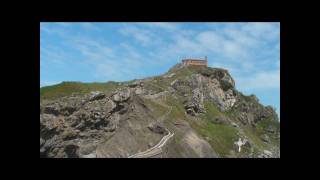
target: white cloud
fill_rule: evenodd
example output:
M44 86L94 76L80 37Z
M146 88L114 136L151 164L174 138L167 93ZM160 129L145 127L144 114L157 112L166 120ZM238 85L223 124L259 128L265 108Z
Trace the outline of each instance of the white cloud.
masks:
M56 34L60 36L64 36L67 32L65 27L67 26L54 26L54 24L59 24L57 23L40 23L40 36L42 32L43 33L46 33L51 35Z
M257 46L258 44L259 46L259 41L255 38L254 38L247 33L238 29L234 28L227 28L222 31L222 32L225 36L231 39L236 43L242 46L248 47L252 48Z
M207 49L211 50L215 52L221 52L223 44L223 38L216 33L212 31L212 32L207 31L199 33L196 37L196 39L199 43L200 44Z
M72 37L70 40L71 45L83 55L90 61L100 61L104 59L111 58L115 58L116 56L114 52L114 49L111 48L101 40L95 40L90 38L84 37Z
M255 23L247 23L242 26L242 30L246 32L252 36L253 37L260 39L267 39L271 40L277 38L279 38L280 35L279 26L281 24L277 23L270 23L262 22L259 22Z
M249 88L274 88L279 80L275 72L267 71L263 71L262 61L260 55L265 56L277 52L279 45L275 45L273 49L268 50L264 43L280 34L276 24L260 23L240 23L232 26L227 25L217 30L210 29L203 31L198 31L182 27L180 23L160 23L130 23L120 26L119 32L126 37L125 41L115 44L110 44L103 39L98 39L87 36L84 33L79 36L72 35L62 27L69 27L64 25L56 28L51 28L45 24L45 26L41 26L41 31L49 33L55 33L62 36L69 44L74 49L80 52L85 58L87 63L91 63L96 69L95 77L110 77L110 79L124 79L127 77L132 77L132 74L138 75L143 73L142 69L146 68L159 67L167 65L173 61L178 62L179 58L188 57L203 57L207 55L209 59L209 63L214 67L226 67L240 79L236 81L240 87ZM94 24L88 23L80 23L82 28L89 30L98 30L99 27ZM268 56L265 66L270 64L274 67L280 67L278 60ZM61 59L57 50L50 56L57 56L53 59ZM249 77L245 76L253 72L261 72ZM150 48L149 52L145 53L143 48ZM47 54L51 54L50 53L43 51ZM158 33L166 33L161 35Z
M206 31L198 34L196 38L199 42L201 46L206 48L221 56L226 57L232 60L233 59L243 59L247 57L247 53L246 49L244 49L242 45L233 40L228 39L222 35L214 31Z
M240 45L233 41L223 41L223 47L222 52L225 56L230 58L231 60L234 59L238 60L241 59L241 60L246 59L248 58L248 54L247 49L243 48L244 47Z
M142 57L142 55L138 53L138 50L132 46L127 43L121 43L120 46L123 50L124 54L125 53L131 58L137 59L141 59Z
M125 26L124 28L120 29L120 33L126 36L132 37L143 45L147 45L151 43L152 37L150 36L152 36L150 32L144 29L138 28L135 26Z
M44 60L48 63L50 64L51 63L63 65L64 63L64 62L68 56L63 50L54 46L50 46L48 45L46 46L41 46L40 49L40 64L41 66L44 62Z

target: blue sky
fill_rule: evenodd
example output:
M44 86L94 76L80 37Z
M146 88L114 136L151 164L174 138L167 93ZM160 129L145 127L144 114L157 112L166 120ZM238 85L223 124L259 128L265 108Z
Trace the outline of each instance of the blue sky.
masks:
M270 105L276 108L280 114L280 23L168 23L162 22L160 23L40 23L40 87L55 84L64 81L98 82L117 81L123 81L157 75L164 73L183 58L191 57L198 58L208 57L208 65L212 67L220 67L228 69L230 73L236 82L236 88L245 94L255 94L263 105Z

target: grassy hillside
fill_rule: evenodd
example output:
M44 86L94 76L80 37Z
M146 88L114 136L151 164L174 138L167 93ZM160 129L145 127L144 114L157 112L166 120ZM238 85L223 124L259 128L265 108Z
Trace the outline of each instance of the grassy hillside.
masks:
M40 88L40 99L53 99L65 96L70 95L73 93L77 93L80 94L84 93L88 93L92 91L109 91L114 89L118 87L118 83L113 82L103 83L91 83L71 82L63 82L61 83L56 85L48 86Z

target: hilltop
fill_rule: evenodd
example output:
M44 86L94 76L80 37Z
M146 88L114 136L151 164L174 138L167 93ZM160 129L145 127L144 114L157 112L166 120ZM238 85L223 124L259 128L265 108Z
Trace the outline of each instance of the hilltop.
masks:
M107 157L208 157L214 158L225 157L280 157L280 124L275 110L269 106L263 106L255 95L246 96L237 90L234 80L226 69L197 66L188 66L181 64L177 64L164 74L153 77L125 82L92 83L70 82L65 82L56 85L40 88L40 157L96 157L100 158Z

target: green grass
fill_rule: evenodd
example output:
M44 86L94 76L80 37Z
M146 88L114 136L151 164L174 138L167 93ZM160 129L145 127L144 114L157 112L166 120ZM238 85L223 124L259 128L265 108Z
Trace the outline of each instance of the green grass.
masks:
M217 107L213 104L209 102L205 102L205 106L206 112L202 117L202 118L205 122L205 126L201 127L195 127L202 135L203 136L209 137L209 142L216 152L217 152L223 157L225 157L234 146L234 142L238 139L237 131L238 130L233 127L228 125L220 124L216 124L212 123L211 119L218 116L224 116L225 114L219 111Z
M266 133L264 129L270 125L276 127L276 129L280 128L280 124L276 121L272 119L267 119L260 121L257 123L255 128L248 126L243 127L244 132L249 139L255 144L260 151L265 150L265 149L269 150L272 148L270 147L278 146L279 148L280 144L280 141L273 135L269 133ZM260 137L262 134L266 134L268 135L270 139L270 143L267 143L269 144L263 142Z
M260 137L261 133L255 129L249 126L246 126L242 127L245 134L250 140L254 144L261 150L266 149L268 149L268 145L262 141Z
M118 86L117 83L113 82L103 83L91 83L71 82L63 82L61 83L56 85L48 86L40 88L40 99L54 99L65 96L70 95L73 93L80 94L88 93L92 91L109 91L114 89Z
M277 121L271 118L266 119L262 120L257 123L256 127L259 131L263 131L265 129L269 126L271 126L275 127L276 131L279 131L280 129L280 123Z
M209 102L205 102L205 107L207 112L203 115L201 115L199 120L194 120L190 119L185 115L185 111L180 101L181 100L176 100L172 98L167 98L167 101L173 105L172 113L170 114L170 118L175 119L179 119L186 120L195 131L199 135L204 139L209 139L208 142L213 148L220 156L225 157L234 146L234 142L238 139L237 130L233 127L227 125L217 124L211 123L210 118L224 114L218 110L216 106ZM177 138L176 141L180 141Z

